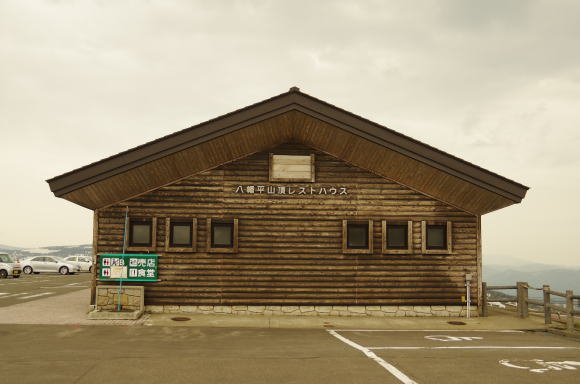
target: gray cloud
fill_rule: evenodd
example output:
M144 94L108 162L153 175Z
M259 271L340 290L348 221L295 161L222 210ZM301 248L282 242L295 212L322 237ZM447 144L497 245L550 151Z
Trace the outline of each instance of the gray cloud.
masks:
M27 2L11 0L0 2L0 138L5 160L0 165L3 176L1 210L7 219L0 222L0 244L40 245L90 241L91 217L88 211L53 197L42 180L284 91L294 84L315 96L533 187L523 204L490 215L484 246L491 252L503 253L506 248L538 261L545 256L534 243L512 250L513 241L506 229L522 231L522 239L538 231L529 217L545 217L549 211L555 221L568 219L555 213L561 211L580 213L578 209L551 206L580 194L577 148L579 143L580 51L576 47L580 31L580 3L571 0L501 1L469 2L457 0L395 1L152 1L59 1ZM572 249L561 249L560 263L573 263ZM30 228L30 212L36 212L35 228ZM553 239L563 239L562 232L553 232Z

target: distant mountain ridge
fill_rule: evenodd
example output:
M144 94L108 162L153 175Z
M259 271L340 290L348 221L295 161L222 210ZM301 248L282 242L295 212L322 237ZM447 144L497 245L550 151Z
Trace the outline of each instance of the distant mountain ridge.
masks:
M576 294L580 293L580 267L571 267L543 264L524 264L520 266L493 264L484 264L483 269L483 280L489 285L514 285L519 281L526 282L531 286L540 288L545 284L550 285L551 289L562 292L569 290L573 290Z
M22 248L5 245L0 245L0 252L7 253L11 255L23 257L31 256L44 255L62 256L62 257L79 254L88 255L92 254L92 244L82 244L80 245L54 246L50 246L38 248Z

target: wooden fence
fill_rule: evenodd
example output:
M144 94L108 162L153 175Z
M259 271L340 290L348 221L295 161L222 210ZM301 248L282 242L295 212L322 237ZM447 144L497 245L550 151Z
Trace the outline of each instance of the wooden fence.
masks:
M574 315L580 315L580 311L575 310L574 300L580 300L580 295L574 295L573 290L567 290L566 293L551 290L549 285L545 285L541 288L536 288L529 285L525 282L517 282L515 286L489 286L483 281L482 286L483 295L482 314L484 317L488 315L488 301L495 302L514 302L514 298L500 298L489 300L486 293L491 290L509 290L514 289L517 293L515 300L517 304L517 311L522 318L529 317L529 304L531 304L543 307L544 313L545 324L552 324L552 311L566 315L566 328L570 331L574 330ZM530 299L528 296L528 289L543 291L543 300ZM565 306L558 305L551 302L551 295L565 298Z

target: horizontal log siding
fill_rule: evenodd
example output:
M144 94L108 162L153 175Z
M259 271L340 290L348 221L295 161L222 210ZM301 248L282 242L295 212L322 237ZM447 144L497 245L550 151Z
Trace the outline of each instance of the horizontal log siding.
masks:
M272 183L268 181L268 160L270 151L262 152L161 188L112 207L100 210L98 221L98 248L101 253L116 253L121 251L123 230L123 208L128 205L131 216L158 216L157 248L150 251L160 255L159 282L145 284L147 305L363 305L391 305L460 304L464 294L464 273L477 274L477 218L448 205L346 163L326 154L295 144L286 144L271 152L289 154L316 154L316 182L311 186L343 186L348 188L348 196L312 195L291 196L234 194L237 185L312 185L308 183ZM239 218L239 252L234 254L206 253L206 218ZM165 217L181 217L198 218L196 253L165 253ZM451 220L453 224L453 252L448 255L421 255L421 220ZM413 220L413 254L382 255L381 223L383 219ZM374 219L373 254L342 254L342 223L343 219ZM472 297L477 297L477 282L473 283Z

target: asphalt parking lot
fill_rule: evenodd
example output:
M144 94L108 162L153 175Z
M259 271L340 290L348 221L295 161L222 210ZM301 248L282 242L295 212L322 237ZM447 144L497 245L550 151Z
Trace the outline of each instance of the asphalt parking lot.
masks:
M208 328L195 327L43 325L0 325L0 334L3 347L0 353L0 376L5 383L43 383L50 382L73 383L133 382L146 383L455 383L580 383L580 342L542 332L454 331L408 331L296 329Z
M42 274L0 281L0 350L0 383L92 383L113 382L166 383L406 383L571 383L580 383L580 340L539 331L506 330L505 327L538 327L537 322L498 314L483 318L474 318L461 325L450 325L442 318L404 318L376 319L354 318L308 318L249 316L244 317L196 315L186 322L171 321L173 314L150 314L142 321L125 321L101 322L87 319L90 274L69 275Z
M17 304L46 298L60 295L89 287L91 277L89 273L79 273L72 275L62 275L54 273L42 273L29 275L23 274L20 278L14 279L15 278L0 279L0 307L5 307Z

